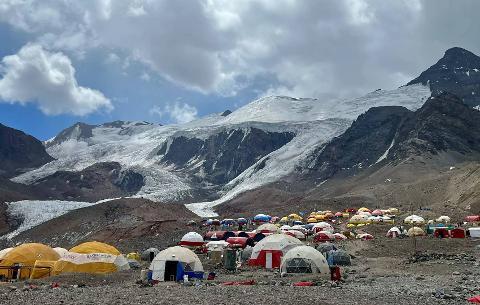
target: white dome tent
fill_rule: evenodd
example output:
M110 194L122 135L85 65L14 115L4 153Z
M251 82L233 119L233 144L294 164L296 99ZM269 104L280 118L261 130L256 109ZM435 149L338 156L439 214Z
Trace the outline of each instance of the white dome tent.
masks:
M156 248L149 248L144 251L143 251L141 255L141 259L142 261L146 261L151 262L160 251Z
M195 232L187 232L182 238L179 244L181 246L195 248L200 247L204 245L204 240L202 236L199 233Z
M322 277L326 279L330 279L330 270L327 262L324 256L320 252L309 246L298 246L289 250L282 259L282 261L280 269L282 273L317 273Z
M186 274L190 277L203 277L203 266L199 258L194 252L187 248L177 246L168 248L160 252L153 260L149 268L152 272L152 279L160 281L178 281L183 279L183 275Z
M331 233L335 232L334 231L334 229L331 224L330 224L326 222L320 222L313 225L312 230L314 233L317 233L321 231L325 231Z
M268 269L280 267L281 258L286 252L292 248L303 244L300 240L289 235L283 234L273 234L266 237L256 244L253 249L252 254L249 261L249 265L256 266L263 266Z
M266 223L257 227L256 232L261 233L277 233L281 230L274 224L268 223Z

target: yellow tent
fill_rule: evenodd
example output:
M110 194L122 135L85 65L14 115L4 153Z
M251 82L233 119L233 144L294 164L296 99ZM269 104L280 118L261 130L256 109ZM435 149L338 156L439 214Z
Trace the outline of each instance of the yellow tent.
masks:
M86 242L76 246L70 249L69 252L84 254L101 253L105 253L115 255L119 255L121 254L119 250L112 246L107 244L95 241L91 241L93 242Z
M311 217L307 219L307 223L316 223L317 221L318 220L314 217Z
M293 213L289 215L288 214L288 218L291 220L298 221L303 221L303 219L300 215Z
M94 241L92 242L87 242L74 247L68 251L70 253L65 254L55 263L54 270L55 274L64 273L110 273L119 271L129 269L128 260L114 247L104 243Z
M34 271L37 261L57 261L60 257L51 247L37 243L27 243L14 248L0 259L0 275L2 275L8 279L18 278L19 279L28 279ZM47 270L43 275L44 276L48 275L51 270L47 267L41 269ZM37 278L41 277L42 275L37 273Z
M126 257L128 259L140 261L140 254L136 252L130 252L132 253L128 253Z
M424 236L425 234L424 230L419 227L413 227L408 230L407 235L411 237L416 236Z
M55 274L54 267L57 261L52 261L44 260L46 261L41 260L37 260L35 263L31 272L30 278L33 279L37 279L53 275Z

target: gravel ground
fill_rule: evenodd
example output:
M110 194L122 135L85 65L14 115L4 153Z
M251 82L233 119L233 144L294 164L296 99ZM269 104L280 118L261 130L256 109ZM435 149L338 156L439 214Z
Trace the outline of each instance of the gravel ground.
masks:
M348 241L339 245L353 254L353 266L342 268L343 281L338 283L327 281L320 281L313 275L301 275L282 277L276 272L244 267L235 273L229 273L223 270L216 270L218 275L215 281L199 283L197 287L173 283L163 283L153 286L148 286L137 283L140 272L132 270L109 275L62 275L26 283L0 283L0 304L130 304L225 304L246 303L269 304L382 304L386 305L435 304L467 304L466 298L480 294L480 261L476 246L479 242L467 239L463 240L424 238L419 239L413 248L411 239L397 240L379 238L372 241ZM228 281L241 281L255 279L255 286L224 286L220 283ZM313 279L319 286L307 287L293 287L291 283ZM51 288L51 283L58 283L61 287ZM205 268L211 270L209 264L205 262Z

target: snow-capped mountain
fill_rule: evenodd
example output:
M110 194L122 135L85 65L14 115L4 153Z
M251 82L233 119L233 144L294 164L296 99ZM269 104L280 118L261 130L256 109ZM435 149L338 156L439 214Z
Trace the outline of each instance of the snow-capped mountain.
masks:
M141 122L115 122L95 126L83 124L77 124L63 131L47 143L47 151L55 160L37 169L13 178L14 182L32 184L48 177L58 171L80 171L99 162L118 162L124 171L129 170L144 176L144 185L135 196L160 201L187 201L212 198L218 203L244 191L270 183L290 174L297 168L302 168L308 155L320 146L346 130L357 116L374 106L401 105L413 110L419 108L430 94L429 87L421 85L412 85L393 90L379 90L360 98L326 103L313 99L296 99L288 97L267 97L259 99L227 115L215 114L181 125L160 126Z
M478 61L467 51L453 49L447 51L444 58L407 85L393 90L377 90L358 98L332 101L324 101L316 99L279 96L262 97L232 112L217 113L183 124L163 126L144 122L130 122L118 121L96 125L78 123L66 129L45 143L46 151L55 159L35 169L12 178L12 182L26 185L34 190L49 189L41 195L49 199L72 200L79 202L91 202L116 197L141 197L164 203L185 203L190 210L201 216L215 216L214 207L227 202L227 207L244 194L270 186L287 184L291 186L303 181L316 187L340 172L348 176L349 170L354 175L366 168L382 166L420 152L436 152L445 147L461 154L477 150L477 133L458 142L457 126L463 126L461 130L464 134L468 128L462 125L462 116L466 115L473 127L477 111L472 112L458 100L449 97L443 91L462 89L462 82L473 89L480 81L472 76ZM62 202L67 208L60 208L60 214L84 205ZM424 105L432 94L446 103ZM10 211L29 217L22 207L11 205ZM460 96L472 107L476 100ZM451 78L462 70L462 77ZM47 211L53 205L47 201Z

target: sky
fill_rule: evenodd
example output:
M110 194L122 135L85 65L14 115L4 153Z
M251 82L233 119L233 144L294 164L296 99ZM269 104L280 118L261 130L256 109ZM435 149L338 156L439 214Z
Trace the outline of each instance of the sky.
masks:
M286 95L296 97L316 97L319 102L360 96L377 89L393 89L406 83L438 60L449 47L460 46L480 55L479 21L480 1L472 0L370 0L174 0L0 0L0 123L22 130L42 140L49 139L63 129L79 121L94 124L117 120L137 120L163 124L183 123L214 112L236 109L257 98L268 95Z

